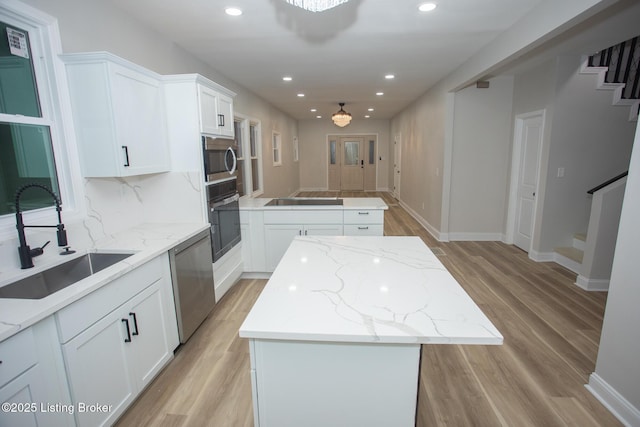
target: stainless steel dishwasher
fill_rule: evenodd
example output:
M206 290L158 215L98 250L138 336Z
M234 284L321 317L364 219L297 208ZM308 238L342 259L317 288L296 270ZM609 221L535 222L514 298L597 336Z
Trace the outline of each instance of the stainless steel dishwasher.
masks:
M211 245L210 231L206 230L175 247L169 252L175 304L180 342L185 343L211 312L215 305L214 284Z

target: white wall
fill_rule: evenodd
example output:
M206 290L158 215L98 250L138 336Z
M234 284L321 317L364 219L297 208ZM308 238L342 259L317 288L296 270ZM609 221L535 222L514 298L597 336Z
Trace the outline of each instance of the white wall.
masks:
M490 79L490 88L482 89L471 86L455 93L454 108L452 160L448 236L449 240L502 240L504 227L507 197L506 193L509 174L512 119L513 77L506 76Z
M401 173L400 198L402 203L425 223L429 229L440 230L443 196L444 148L446 115L447 111L446 101L447 93L444 85L440 84L423 95L400 114L392 120L391 131L391 139L400 134L402 148L400 169ZM393 164L393 150L390 150L391 164Z
M327 170L328 160L327 135L377 135L378 145L378 159L382 157L377 164L377 190L387 190L389 186L389 162L390 158L389 149L390 143L389 120L371 119L355 119L346 128L340 128L334 125L329 118L299 121L300 169L300 188L304 190L321 189L326 189L328 184Z
M550 127L549 151L546 160L546 176L539 242L533 246L540 253L548 252L559 246L570 246L573 233L587 231L591 200L586 191L627 170L629 162L635 127L635 123L628 120L629 107L611 106L613 98L611 91L600 91L596 89L597 76L579 73L580 57L559 57L555 65L555 85L552 116ZM564 177L558 177L558 168L564 168Z
M595 372L590 378L589 388L611 408L626 420L629 425L640 426L640 371L638 361L640 353L640 309L640 282L638 278L638 254L640 250L640 225L638 221L640 217L640 126L636 126L635 147L633 151L625 193L608 296Z

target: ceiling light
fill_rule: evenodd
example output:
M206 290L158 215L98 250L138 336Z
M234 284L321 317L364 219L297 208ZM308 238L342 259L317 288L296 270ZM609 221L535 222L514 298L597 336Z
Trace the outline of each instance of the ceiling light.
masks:
M391 74L387 74L386 76L385 74L385 79L389 79L388 80L396 78L395 77L395 75Z
M369 113L370 112L374 111L374 108L368 108Z
M242 10L237 8L229 7L225 9L225 13L228 15L233 16L238 16L242 15Z
M284 0L290 4L312 12L321 12L330 9L339 5L347 2L349 0Z
M436 4L434 3L423 3L418 7L419 11L423 12L427 12L432 11L436 8Z
M314 108L313 108L309 110L312 112L316 112L318 110Z
M297 96L299 97L303 97L306 95L303 93L298 93Z
M365 115L364 117L368 119L369 117L370 119L370 115Z
M377 96L381 96L385 94L382 92L377 92L376 94Z
M286 82L292 81L292 77L290 76L285 76L281 79L284 81L288 81Z
M320 119L323 117L321 115L317 115L316 118Z
M346 126L351 122L352 118L351 114L346 112L342 107L346 104L344 103L339 103L340 107L341 107L340 110L332 115L332 120L336 125L340 127L344 127Z

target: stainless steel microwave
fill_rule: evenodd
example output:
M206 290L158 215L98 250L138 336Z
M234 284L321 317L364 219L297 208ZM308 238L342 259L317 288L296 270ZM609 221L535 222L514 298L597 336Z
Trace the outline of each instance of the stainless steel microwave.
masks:
M237 177L237 157L238 149L236 141L231 139L202 136L203 148L205 182L210 182Z

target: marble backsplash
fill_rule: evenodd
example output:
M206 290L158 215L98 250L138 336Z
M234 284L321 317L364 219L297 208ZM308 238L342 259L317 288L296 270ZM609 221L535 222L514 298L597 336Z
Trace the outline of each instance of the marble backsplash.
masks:
M84 180L84 199L86 212L81 219L67 222L62 211L62 216L68 236L69 245L75 250L86 250L95 246L96 242L103 241L112 235L143 223L206 223L205 195L203 195L204 185L200 171L191 172L175 172L119 178L90 178ZM38 247L47 241L52 241L45 249L45 253L33 261L42 263L53 261L60 251L56 245L56 229L27 229L27 242L32 247ZM20 267L17 249L17 231L14 238L0 240L0 282L4 273ZM57 223L55 214L51 213L51 224Z

